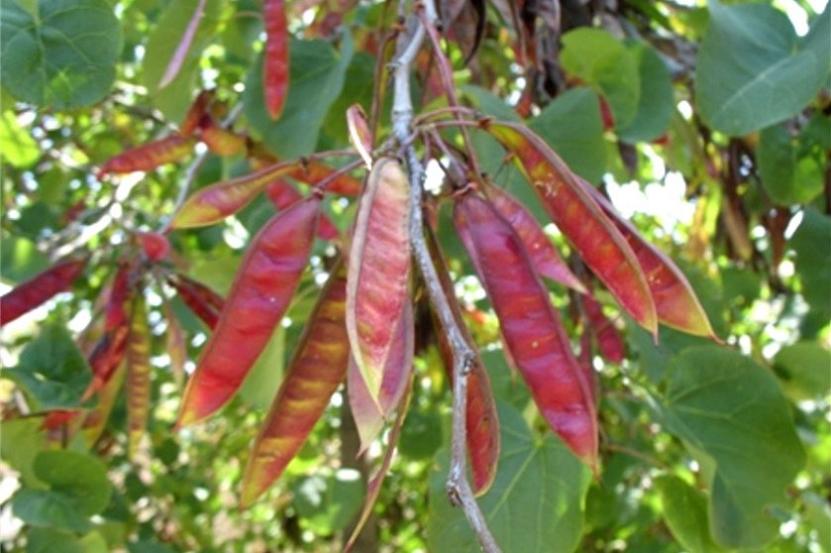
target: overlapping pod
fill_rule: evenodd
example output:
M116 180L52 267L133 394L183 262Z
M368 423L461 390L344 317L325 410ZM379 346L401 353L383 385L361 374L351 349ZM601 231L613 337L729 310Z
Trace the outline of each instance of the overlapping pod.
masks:
M195 137L173 134L155 141L149 142L121 153L108 160L99 170L99 175L127 173L138 171L150 171L162 165L179 161L191 155L196 141Z
M139 293L133 303L126 354L127 366L127 384L126 388L127 412L128 450L130 455L134 454L145 431L150 409L151 377L150 356L150 333L147 320L146 306L142 296Z
M189 108L183 120L179 126L179 131L182 136L191 136L199 128L204 116L209 115L209 105L213 102L214 94L213 90L203 90L198 95Z
M498 416L489 377L477 352L468 375L466 410L466 439L473 480L473 490L476 495L482 495L489 489L496 475L498 461L501 445ZM464 322L449 275L447 265L432 231L428 228L427 236L429 249L443 290L458 328L462 331L465 340L473 351L477 350ZM440 353L451 384L453 380L453 357L446 331L439 330L437 334ZM438 317L434 316L434 324L439 324Z
M279 210L284 209L303 198L303 195L297 190L293 184L282 179L280 179L269 184L266 188L266 194L274 206ZM340 232L329 217L322 212L318 229L318 236L324 240L335 240L340 236Z
M0 298L0 324L7 324L39 306L57 294L68 289L83 270L86 264L86 258L71 258L63 261L45 270L27 281L20 284Z
M408 302L405 306L405 310L400 320L395 323L395 334L391 351L383 371L381 387L377 402L371 396L361 373L352 356L347 371L347 392L351 410L358 432L361 444L360 451L364 452L381 430L387 417L396 409L411 378L413 365L414 341L414 331L412 307Z
M608 361L615 363L621 363L625 356L625 349L623 340L611 321L605 315L600 304L590 295L586 295L581 298L583 306L590 328L585 330L596 337L599 350L602 356Z
M523 243L534 267L540 275L571 288L580 293L586 293L585 287L564 262L536 219L521 203L506 191L496 186L492 186L487 188L487 194L494 208L501 215L510 223Z
M114 372L113 375L103 388L98 392L97 403L83 418L80 429L88 446L92 447L97 442L104 430L113 408L118 394L124 383L126 371L126 366L123 362Z
M346 110L347 128L348 128L350 141L366 164L367 168L371 168L372 164L372 158L371 154L372 150L373 138L366 115L360 104L353 104Z
M296 180L311 186L317 186L325 180L327 183L324 190L330 193L348 196L356 196L361 193L363 183L347 173L336 174L337 170L319 161L312 159L308 159L299 163L289 175Z
M521 241L512 228L484 198L469 193L458 199L454 211L455 225L474 263L500 322L502 335L510 357L528 385L537 407L553 429L581 460L596 469L598 443L596 414L589 387L573 353L567 336L544 288L534 270Z
M248 175L216 183L200 189L188 198L176 214L172 222L172 228L191 228L212 225L237 212L249 203L270 183L281 177L291 174L299 165L294 162L286 162L271 165Z
M657 317L654 303L645 277L635 256L627 242L566 165L546 143L523 125L485 120L480 125L516 157L523 172L536 191L553 221L569 240L584 261L611 292L626 311L642 326L654 334L657 332Z
M616 226L627 241L641 266L654 301L659 321L666 325L691 334L708 337L719 341L711 326L707 315L687 279L671 259L657 248L645 240L631 224L620 216L602 194L588 183L581 181L582 186L592 194L599 205Z
M390 433L386 449L380 465L368 482L366 495L359 519L344 547L344 553L348 553L354 545L369 517L380 492L382 484L389 469L398 442L410 399L412 387L409 380L402 401Z
M285 8L283 0L265 0L263 6L263 14L266 37L266 42L264 56L263 81L265 102L267 110L272 119L276 119L281 115L287 96L290 76L289 69L289 38Z
M168 282L176 291L187 307L211 329L215 328L225 301L220 295L207 286L180 273L168 277Z
M207 146L210 151L220 156L232 156L243 152L246 148L246 140L244 136L239 135L216 124L212 118L208 117L203 120L200 138Z
M334 269L309 320L272 406L252 449L244 475L241 503L245 506L249 505L279 477L288 463L300 449L327 406L332 395L344 378L349 357L349 350L344 321L346 285L345 272L342 267Z
M306 266L313 243L319 215L319 197L312 196L278 214L263 227L253 240L243 260L214 331L203 351L200 361L185 390L177 425L182 426L205 418L223 406L237 390L271 336L275 325L279 323L288 306Z
M409 188L407 178L399 163L392 158L382 158L375 163L360 201L349 258L347 285L346 327L352 352L371 397L377 404L380 394L384 369L395 342L395 322L401 319L409 298L410 248L409 221Z

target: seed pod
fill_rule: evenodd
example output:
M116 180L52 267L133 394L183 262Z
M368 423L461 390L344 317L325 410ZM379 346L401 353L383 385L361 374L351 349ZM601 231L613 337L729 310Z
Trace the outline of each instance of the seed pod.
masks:
M533 215L517 200L506 191L495 186L487 188L487 194L495 210L509 222L523 243L535 269L540 275L571 288L581 293L586 293L585 287L564 262Z
M18 318L39 306L57 294L70 288L75 279L81 274L87 262L87 258L72 258L63 261L45 270L27 281L20 284L0 298L0 324L4 325Z
M127 365L127 415L128 453L132 456L136 451L141 438L145 431L150 408L150 371L150 333L147 320L147 314L144 299L139 293L133 303L126 355Z
M277 215L263 227L253 240L242 262L214 332L205 347L200 361L186 388L177 424L180 427L204 419L224 405L237 390L267 343L286 310L307 264L313 241L319 213L319 198L312 196Z
M625 347L622 338L610 320L604 315L601 305L590 295L586 295L581 298L583 306L588 322L589 327L587 330L596 337L600 353L608 361L618 364L622 362L625 356Z
M475 265L492 304L500 320L502 336L511 359L524 378L538 408L553 429L582 461L595 469L597 462L597 419L589 387L571 349L569 341L545 289L533 269L524 247L510 225L500 217L486 200L469 193L458 199L454 211L455 225Z
M154 232L138 232L136 237L144 253L150 261L160 261L166 258L170 252L170 244L166 236L160 233Z
M361 182L350 175L346 173L335 175L336 169L329 166L314 159L310 159L298 164L294 170L290 173L290 176L300 182L313 186L319 186L324 180L328 181L323 190L324 191L330 193L348 196L356 196L361 193L362 187Z
M300 449L327 406L331 397L344 378L348 361L349 352L344 320L345 304L345 272L340 264L333 271L308 322L273 404L252 449L244 475L241 505L248 506L280 476L288 463Z
M289 69L289 36L287 28L287 20L283 0L265 0L263 6L263 14L266 37L266 42L264 56L263 83L266 108L272 119L276 119L281 115L287 96L290 76Z
M178 134L173 134L158 140L149 142L121 153L108 160L99 170L99 175L129 173L137 171L151 171L162 165L180 161L192 154L196 139Z
M189 109L179 127L179 131L182 136L191 136L199 127L202 120L205 115L209 114L209 107L213 100L215 93L211 90L203 90L198 95Z
M398 162L390 158L383 158L376 163L368 179L366 188L361 198L348 264L346 324L351 350L371 397L378 403L384 369L395 340L394 323L402 318L409 294L410 250L409 221L409 188L407 178Z
M290 183L281 179L269 184L266 188L266 194L274 206L279 210L284 209L303 198L303 195ZM318 230L318 237L324 240L334 240L340 237L340 232L326 213L322 213Z
M246 141L245 137L223 128L215 123L211 116L205 116L203 120L200 138L207 146L210 151L215 154L221 156L234 156L246 150Z
M666 325L691 334L709 337L719 341L710 324L708 317L686 277L669 257L644 239L630 223L621 217L601 193L583 181L582 185L594 195L595 199L607 215L617 227L629 244L643 270L655 304L659 321Z
M644 275L636 258L627 242L593 199L582 187L576 177L550 147L530 130L522 125L485 120L481 125L515 156L523 173L536 191L553 221L573 245L579 255L610 291L626 311L642 326L654 334L657 332L657 317L653 300Z
M435 265L439 280L456 323L469 347L477 354L472 363L468 377L466 411L466 439L473 480L473 490L476 495L482 495L489 489L496 475L498 461L501 445L498 416L489 377L463 319L449 274L446 262L440 250L434 234L429 228L427 234L431 257ZM438 317L434 313L433 316L440 353L452 387L453 380L453 357L446 330L440 329Z
M373 138L365 112L360 104L354 104L346 110L347 127L348 127L350 141L364 161L368 169L372 167L372 159L371 154L372 150Z

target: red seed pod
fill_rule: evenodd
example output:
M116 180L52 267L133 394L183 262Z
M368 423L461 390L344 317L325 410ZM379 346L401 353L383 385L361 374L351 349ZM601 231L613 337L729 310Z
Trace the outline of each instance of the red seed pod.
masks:
M303 195L290 183L281 179L269 184L266 188L266 194L269 198L274 206L279 210L284 209L303 198ZM317 233L319 238L326 240L334 240L340 237L340 232L331 220L326 214L321 214L321 218Z
M162 165L180 161L192 154L196 139L178 134L173 134L161 139L150 142L128 150L109 159L99 170L99 175L127 173L138 171L151 171Z
M480 125L514 155L527 179L533 186L553 221L573 245L578 254L605 285L627 312L641 325L653 334L657 334L657 317L654 302L645 277L634 253L628 243L567 166L546 143L526 127L517 124L484 120Z
M205 285L182 274L177 274L168 278L168 283L175 289L186 306L210 328L215 328L221 310L224 304L224 300L221 296Z
M339 265L333 271L309 320L275 399L252 449L244 475L241 505L248 506L280 476L288 463L298 452L329 403L331 397L344 378L349 356L349 351L344 322L345 302L345 271Z
M179 131L182 136L190 137L198 129L204 116L209 113L209 108L215 95L213 90L202 90L196 98L186 114L184 119L179 126Z
M222 407L236 392L265 346L289 305L308 261L319 217L320 202L318 196L312 196L278 214L265 225L252 241L239 269L232 288L224 305L214 332L205 347L199 363L186 388L177 424L180 427L204 419Z
M68 290L77 277L81 274L87 262L87 257L67 259L49 268L27 281L20 284L0 298L0 324L4 325L16 319L39 306L60 292Z
M210 151L220 156L232 156L246 151L246 138L233 132L223 128L215 123L215 121L209 116L204 116L203 121L202 128L200 136L201 140L205 143Z
M585 287L564 262L535 218L523 205L506 191L495 186L490 186L487 191L488 196L495 210L509 222L523 243L535 269L540 275L571 288L581 293L586 293Z
M266 36L266 42L264 56L263 83L266 108L272 119L276 119L281 115L287 96L290 77L289 66L289 34L287 28L287 20L283 0L265 0L263 6L263 13Z
M668 256L642 238L637 229L619 215L614 208L599 191L584 181L581 181L582 186L592 194L597 202L627 241L641 266L654 301L659 321L666 325L691 334L708 337L720 341L711 327L708 317L691 286L685 276Z
M135 235L144 253L150 261L160 261L166 259L170 252L170 244L166 236L160 233L154 232L140 232Z
M365 112L360 104L354 104L346 110L347 127L348 127L350 141L366 164L367 168L371 168L372 164L372 150L373 138Z
M496 475L498 461L501 445L498 416L489 377L477 352L472 364L468 378L466 412L466 439L473 480L473 490L476 495L482 495L489 489ZM463 320L463 316L456 298L453 285L450 279L447 265L432 231L428 230L427 237L431 255L443 290L457 325L472 351L477 351L474 343ZM433 317L440 353L452 387L453 377L453 356L446 332L439 328L438 318L434 312Z
M588 320L589 327L588 331L596 337L600 353L608 361L618 364L622 362L625 356L625 348L623 340L619 333L612 323L604 314L601 306L592 296L587 294L581 297L585 313Z
M299 164L290 174L290 176L300 182L313 186L318 186L324 180L328 181L324 189L325 192L349 196L356 196L361 193L362 188L362 182L348 174L343 174L335 175L336 169L315 160L307 160L303 163Z
M346 325L353 356L372 398L378 403L384 369L395 342L395 322L400 320L409 301L410 246L409 225L409 183L399 163L392 158L382 158L374 166L361 199L354 230L348 265Z
M469 193L458 199L453 213L456 227L475 265L492 304L500 320L502 334L508 353L525 380L538 408L553 429L581 460L596 470L598 439L596 414L589 387L582 371L573 354L569 340L545 290L535 272L519 238L508 223L498 215L486 200Z

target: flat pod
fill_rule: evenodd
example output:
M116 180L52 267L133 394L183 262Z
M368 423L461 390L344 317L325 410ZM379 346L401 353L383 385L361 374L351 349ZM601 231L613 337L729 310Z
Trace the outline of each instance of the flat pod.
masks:
M596 469L598 444L596 414L590 391L581 368L575 359L568 339L546 291L533 269L521 241L508 223L498 215L486 200L470 193L458 198L454 211L454 222L471 257L500 321L502 335L511 358L526 382L538 408L553 429L582 461Z
M164 164L180 161L192 154L196 139L190 136L185 136L178 134L173 134L159 140L150 142L128 150L109 159L99 170L99 174L126 173L138 171L150 171Z
M349 196L357 196L361 191L362 187L362 183L347 173L342 173L338 174L336 169L319 161L312 159L306 159L297 164L297 166L289 175L296 180L314 187L318 187L325 183L322 188L325 192Z
M346 288L345 271L339 265L333 272L320 297L292 359L285 377L250 454L244 477L241 504L248 506L280 476L288 463L300 449L330 401L330 397L344 379L349 357L349 350L344 321Z
M590 295L586 295L581 298L586 317L588 320L589 330L596 338L601 355L608 361L615 363L621 363L625 356L625 349L623 340L611 321L605 315L600 304Z
M584 261L612 293L624 309L642 326L654 334L657 332L657 317L654 303L645 278L638 262L628 243L589 194L583 189L576 177L551 148L530 130L522 125L484 120L481 125L516 157L522 170L537 193L553 221L569 240Z
M408 301L401 319L395 325L395 336L391 352L384 367L380 392L377 403L371 396L356 363L351 356L347 373L347 392L351 410L359 435L361 444L360 451L364 452L381 430L387 417L394 411L400 402L412 374L414 347L414 325L412 308Z
M0 324L7 324L39 306L60 292L69 289L73 282L82 273L86 263L86 258L76 258L63 261L49 268L27 281L20 284L0 298Z
M476 354L468 375L466 410L466 440L471 468L473 491L478 496L484 494L490 487L496 475L498 461L501 445L498 416L489 377L463 319L449 274L446 262L439 248L438 243L432 230L428 229L427 235L430 252L443 290L456 323L468 345ZM447 337L447 332L440 329L438 317L433 313L434 326L436 325L439 349L447 373L452 386L453 376L453 355Z
M150 334L145 303L142 297L138 295L133 303L129 333L126 352L127 368L127 411L128 453L133 455L145 430L150 408L150 375L151 371L150 362Z
M276 209L280 210L288 207L294 203L301 200L303 196L295 187L292 183L280 179L269 184L266 188L266 194ZM324 240L336 240L340 235L339 230L325 213L322 213L318 229L318 237Z
M273 164L251 174L225 181L221 181L200 189L188 198L176 214L172 222L172 228L189 228L200 227L214 224L239 211L249 203L270 183L296 170L298 166L296 162L286 162Z
M585 181L581 181L582 186L591 192L597 202L628 242L643 270L655 304L659 321L673 328L695 335L709 337L719 341L711 326L707 315L687 279L671 259L653 245L644 240L633 226L619 215L602 194Z
M360 104L354 104L348 108L346 113L347 125L350 141L362 158L367 168L371 168L372 164L372 148L373 138L366 115Z
M290 303L307 263L313 243L319 215L319 198L312 196L280 213L270 220L253 239L241 264L229 295L225 302L216 327L204 350L200 361L186 388L177 425L181 426L195 422L209 416L225 404L237 390L271 336L275 325L279 323Z
M265 0L263 6L263 14L266 40L264 60L263 81L265 102L267 110L272 119L276 119L281 115L287 96L290 76L289 69L289 38L285 8L283 0Z
M390 158L382 158L374 166L361 199L350 250L347 280L346 326L353 355L371 396L375 402L379 401L384 369L395 342L395 322L400 320L409 299L410 247L409 222L409 188L407 178L398 162Z
M523 243L535 269L540 275L571 288L580 293L586 293L585 287L564 262L536 219L523 205L506 191L496 186L490 186L487 190L488 197L498 213L510 223Z

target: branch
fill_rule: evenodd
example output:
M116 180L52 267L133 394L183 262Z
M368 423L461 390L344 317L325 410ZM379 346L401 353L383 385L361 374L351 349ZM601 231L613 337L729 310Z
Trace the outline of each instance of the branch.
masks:
M417 21L415 29L409 38L405 32L399 36L397 57L393 63L394 71L394 96L392 112L393 133L403 149L410 179L410 236L415 259L423 278L431 302L447 334L453 357L453 414L450 469L447 482L447 492L452 503L462 508L483 549L488 553L497 553L501 551L492 536L466 477L466 426L467 378L475 354L465 339L453 316L448 300L443 291L423 235L422 199L425 170L415 151L411 141L411 127L413 112L409 82L410 66L425 37L425 27ZM432 22L437 19L433 0L424 0L423 4L427 20Z

